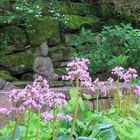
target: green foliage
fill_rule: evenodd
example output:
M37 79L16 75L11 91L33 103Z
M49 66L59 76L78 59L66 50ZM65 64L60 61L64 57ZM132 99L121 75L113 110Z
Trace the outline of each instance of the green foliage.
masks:
M8 41L9 39L7 34L1 33L0 34L0 51L4 49L8 46Z
M89 59L91 63L89 67L91 72L95 72L101 70L107 70L112 68L117 65L125 67L132 67L139 68L140 66L139 53L140 55L140 38L139 40L140 34L140 30L138 29L133 29L129 24L125 25L126 24L121 24L120 26L116 25L117 26L104 27L101 32L100 34L94 33L90 30L86 30L85 28L82 28L80 33L78 37L74 38L70 43L71 46L75 46L77 48L77 52L79 52L74 56L89 58Z
M130 140L138 140L139 138L139 133L140 129L139 122L137 121L133 118L124 118L118 117L118 119L117 120L113 119L111 119L105 116L104 118L104 122L107 122L113 124L115 129L117 133L118 138L121 140L127 139Z
M37 2L35 3L30 2L27 0L17 0L13 1L7 0L2 0L0 4L0 10L2 14L0 17L0 23L3 24L8 24L12 22L13 22L13 20L19 19L30 18L34 16L40 16L41 14L41 9Z
M5 26L14 24L19 26L23 26L23 28L27 27L27 30L30 30L30 26L27 21L31 20L33 17L37 17L41 16L41 6L39 4L38 0L35 2L31 2L27 0L12 0L14 1L8 0L1 0L0 3L0 21L1 27L5 27ZM0 49L6 48L8 45L8 38L7 34L0 33L0 38L1 36L0 43Z

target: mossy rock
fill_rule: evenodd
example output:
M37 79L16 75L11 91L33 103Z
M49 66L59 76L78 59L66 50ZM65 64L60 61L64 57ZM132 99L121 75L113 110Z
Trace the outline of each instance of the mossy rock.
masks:
M12 84L19 88L25 88L26 85L31 84L33 83L30 81L16 81L11 83L14 83Z
M71 3L65 2L58 2L56 6L58 7L58 11L60 11L60 13L71 15L90 15L95 14L96 11L95 10L93 7L87 4L82 3L78 3L70 2Z
M95 17L85 17L74 15L69 15L71 16L67 16L67 21L68 22L64 23L65 28L68 29L66 28L70 29L74 29L72 30L76 29L80 29L80 27L85 26L85 25L93 27L97 25L98 22L99 24L99 18Z
M19 49L21 49L17 47L24 47L22 46L26 45L27 42L25 33L24 32L21 28L14 26L9 26L7 27L6 27L1 30L3 32L0 33L0 37L3 33L4 34L7 36L7 39L6 39L8 43L8 45L16 45L18 50Z
M56 74L60 75L64 75L68 72L66 72L66 68L55 68L54 71Z
M58 45L58 46L53 47L49 49L49 55L51 58L53 62L59 62L62 61L60 62L64 61L71 60L72 56L75 52L75 49L69 46L62 45Z
M30 22L31 26L32 26L31 28L32 32L29 32L29 36L31 45L35 46L39 46L44 42L48 40L53 40L52 43L53 41L55 45L56 44L60 43L59 25L59 22L55 19L52 17L47 16L39 18L35 18L31 21Z
M28 49L22 52L14 54L8 55L2 55L0 58L0 65L4 67L8 67L6 68L13 72L13 74L19 74L24 73L28 71L31 71L32 69L33 62L34 60L34 54L36 50L37 49L31 48L33 49Z
M21 80L26 81L33 81L34 78L33 77L34 74L30 72L31 73L26 73L21 76Z
M52 12L53 14L55 10L55 13L60 13L62 16L62 14L66 15L64 14L73 15L80 15L84 16L93 15L93 14L95 15L97 13L95 9L96 8L92 8L94 7L86 3L82 3L70 2L54 1L56 2L52 1L54 2L47 1L49 2L43 3L44 8L42 9L42 13L45 15L53 15Z
M79 35L76 34L66 34L64 38L65 38L65 44L71 44L69 43Z
M64 87L71 86L71 83L68 81L50 81L48 82L50 87L52 88L59 87Z
M17 80L14 76L13 78L8 71L1 70L0 73L0 78L4 79L4 80L12 82L12 81L16 81Z
M33 52L35 52L35 50L31 49L27 50L22 52L9 55L5 55L1 56L0 61L0 65L15 65L13 66L22 65L26 65L31 66L33 63Z

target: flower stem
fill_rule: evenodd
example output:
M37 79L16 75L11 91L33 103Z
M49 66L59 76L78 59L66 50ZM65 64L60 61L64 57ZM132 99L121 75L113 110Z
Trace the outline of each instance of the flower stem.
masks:
M29 109L27 124L27 126L25 134L25 140L27 139L28 132L29 128L29 124L31 113Z
M68 140L71 140L72 138L75 127L77 117L78 111L78 107L79 101L78 103L79 99L79 89L78 91L79 83L79 77L77 77L76 80L76 88L77 88L76 92L77 90L76 95L76 102L74 112L74 116L71 129L70 136L69 134Z
M40 109L38 109L38 118L37 127L35 140L38 140L40 127Z
M53 112L54 118L53 119L52 132L52 140L55 140L55 131L56 125L55 127L56 117L57 117L56 114L57 110L56 112L56 107L54 106Z
M18 115L15 111L15 115L16 119L15 117L15 123L12 135L12 140L16 139L15 138L15 135L18 122Z
M117 89L116 98L116 107L120 107L120 94L119 96L120 92L119 85L119 80L116 80L116 91Z
M99 112L99 98L100 90L98 89L96 101L96 111Z

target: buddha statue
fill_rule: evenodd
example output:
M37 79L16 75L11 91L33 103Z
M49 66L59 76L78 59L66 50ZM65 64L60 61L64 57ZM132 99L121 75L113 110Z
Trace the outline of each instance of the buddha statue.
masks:
M48 55L48 46L46 42L44 43L40 46L40 55L39 55L35 58L33 66L33 70L35 73L34 77L36 78L36 77L40 75L41 76L42 76L49 81L50 80L58 80L58 75L54 73L54 70L52 61Z

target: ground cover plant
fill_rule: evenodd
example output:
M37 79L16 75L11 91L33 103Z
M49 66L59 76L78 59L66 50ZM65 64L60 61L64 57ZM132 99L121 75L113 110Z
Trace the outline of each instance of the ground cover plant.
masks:
M116 89L113 90L114 99L111 108L108 110L101 110L99 107L99 98L101 95L105 97L110 93L106 85L106 83L97 79L93 82L88 71L89 59L80 58L82 59L76 58L66 66L67 74L62 77L63 80L69 80L73 82L74 87L69 94L71 98L67 102L65 95L62 93L54 92L50 90L47 80L40 76L34 81L32 85L27 85L23 90L17 89L12 90L9 96L9 100L14 107L8 108L0 108L0 116L7 120L8 123L1 130L1 134L0 139L3 140L50 140L70 140L74 139L79 140L124 140L124 139L131 140L139 140L140 124L140 107L138 99L140 92L140 86L136 85L132 87L132 81L138 77L136 69L131 68L125 69L118 66L112 69L112 74L116 75L116 80L109 76L108 82L111 86L114 82L116 85ZM92 97L88 94L81 92L80 88L87 88L93 91L93 94L96 94L96 110L91 110L85 106L82 97L83 96L88 99ZM129 85L128 91L123 94L120 89L120 80ZM137 104L135 99L137 96ZM14 117L10 118L12 114Z

